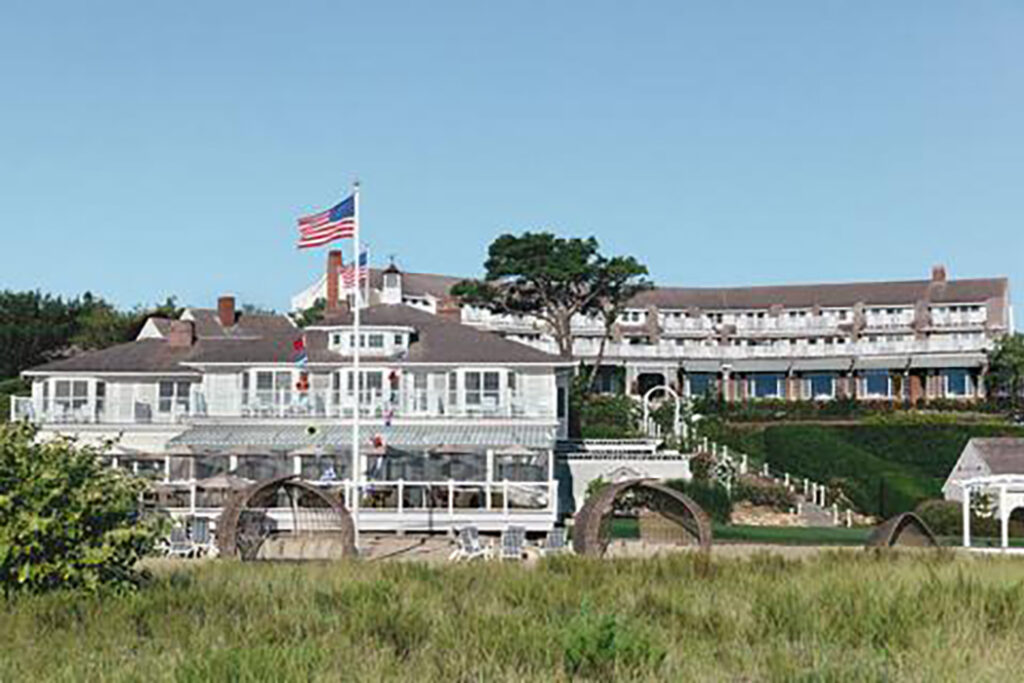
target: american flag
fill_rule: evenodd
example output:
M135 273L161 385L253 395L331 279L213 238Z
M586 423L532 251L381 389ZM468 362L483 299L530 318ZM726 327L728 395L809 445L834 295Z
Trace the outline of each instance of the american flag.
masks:
M344 289L356 289L356 280L355 267L351 264L342 268L341 273L342 284ZM360 282L366 280L368 276L368 252L364 249L359 256L358 277Z
M299 240L297 245L300 249L322 246L335 240L353 237L356 225L355 210L355 195L350 196L328 210L302 217L298 219Z

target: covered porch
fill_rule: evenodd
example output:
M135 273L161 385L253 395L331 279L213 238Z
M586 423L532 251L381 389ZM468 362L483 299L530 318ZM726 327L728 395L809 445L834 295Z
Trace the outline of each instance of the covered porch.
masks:
M312 485L336 493L354 515L358 506L359 530L389 532L446 532L472 524L483 531L499 531L510 525L524 526L531 532L548 532L557 519L557 485L554 479L554 426L518 425L421 425L385 428L372 425L362 427L359 477L352 477L351 428L333 425L315 429L286 425L198 425L172 441L163 479L155 486L155 504L177 516L217 518L232 492L274 477L293 474ZM284 531L295 517L293 510L268 508L266 512Z

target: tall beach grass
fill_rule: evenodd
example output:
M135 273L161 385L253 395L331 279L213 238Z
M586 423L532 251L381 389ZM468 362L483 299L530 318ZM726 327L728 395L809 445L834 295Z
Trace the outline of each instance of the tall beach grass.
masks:
M103 596L60 593L12 598L0 610L0 680L278 681L335 680L496 681L591 679L600 680L913 680L1015 680L1024 650L1024 563L1010 559L963 557L948 552L899 554L838 551L800 562L766 554L747 560L710 559L686 554L647 560L597 560L558 557L531 568L493 563L435 567L411 563L249 564L226 561L155 567L153 581L135 595Z

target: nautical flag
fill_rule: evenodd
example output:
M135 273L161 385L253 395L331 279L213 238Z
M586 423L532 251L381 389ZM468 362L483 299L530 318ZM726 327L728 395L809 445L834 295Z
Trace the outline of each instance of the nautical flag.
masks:
M296 366L305 367L308 362L308 356L305 345L305 340L304 336L297 339L293 342L293 350L299 353L298 354L295 359Z
M356 223L355 212L355 195L350 196L326 211L298 218L299 240L297 246L301 249L322 246L335 240L353 237Z
M342 268L341 275L342 284L344 289L348 290L356 288L356 277L354 265L349 265ZM359 270L358 277L359 281L363 281L367 279L368 275L368 252L364 249L359 256Z

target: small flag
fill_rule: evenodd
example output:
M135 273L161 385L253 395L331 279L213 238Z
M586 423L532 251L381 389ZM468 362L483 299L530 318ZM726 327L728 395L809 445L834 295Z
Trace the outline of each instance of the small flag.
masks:
M356 288L356 281L355 269L353 265L342 267L341 275L342 285L344 289L348 290ZM359 256L358 278L360 282L365 281L368 276L368 252L364 249Z
M298 218L299 240L297 246L301 249L322 246L336 240L353 237L356 225L355 210L355 195L351 195L328 210Z
M295 359L296 366L305 367L308 362L308 356L305 345L305 338L302 336L293 341L293 350L297 352L298 354Z

